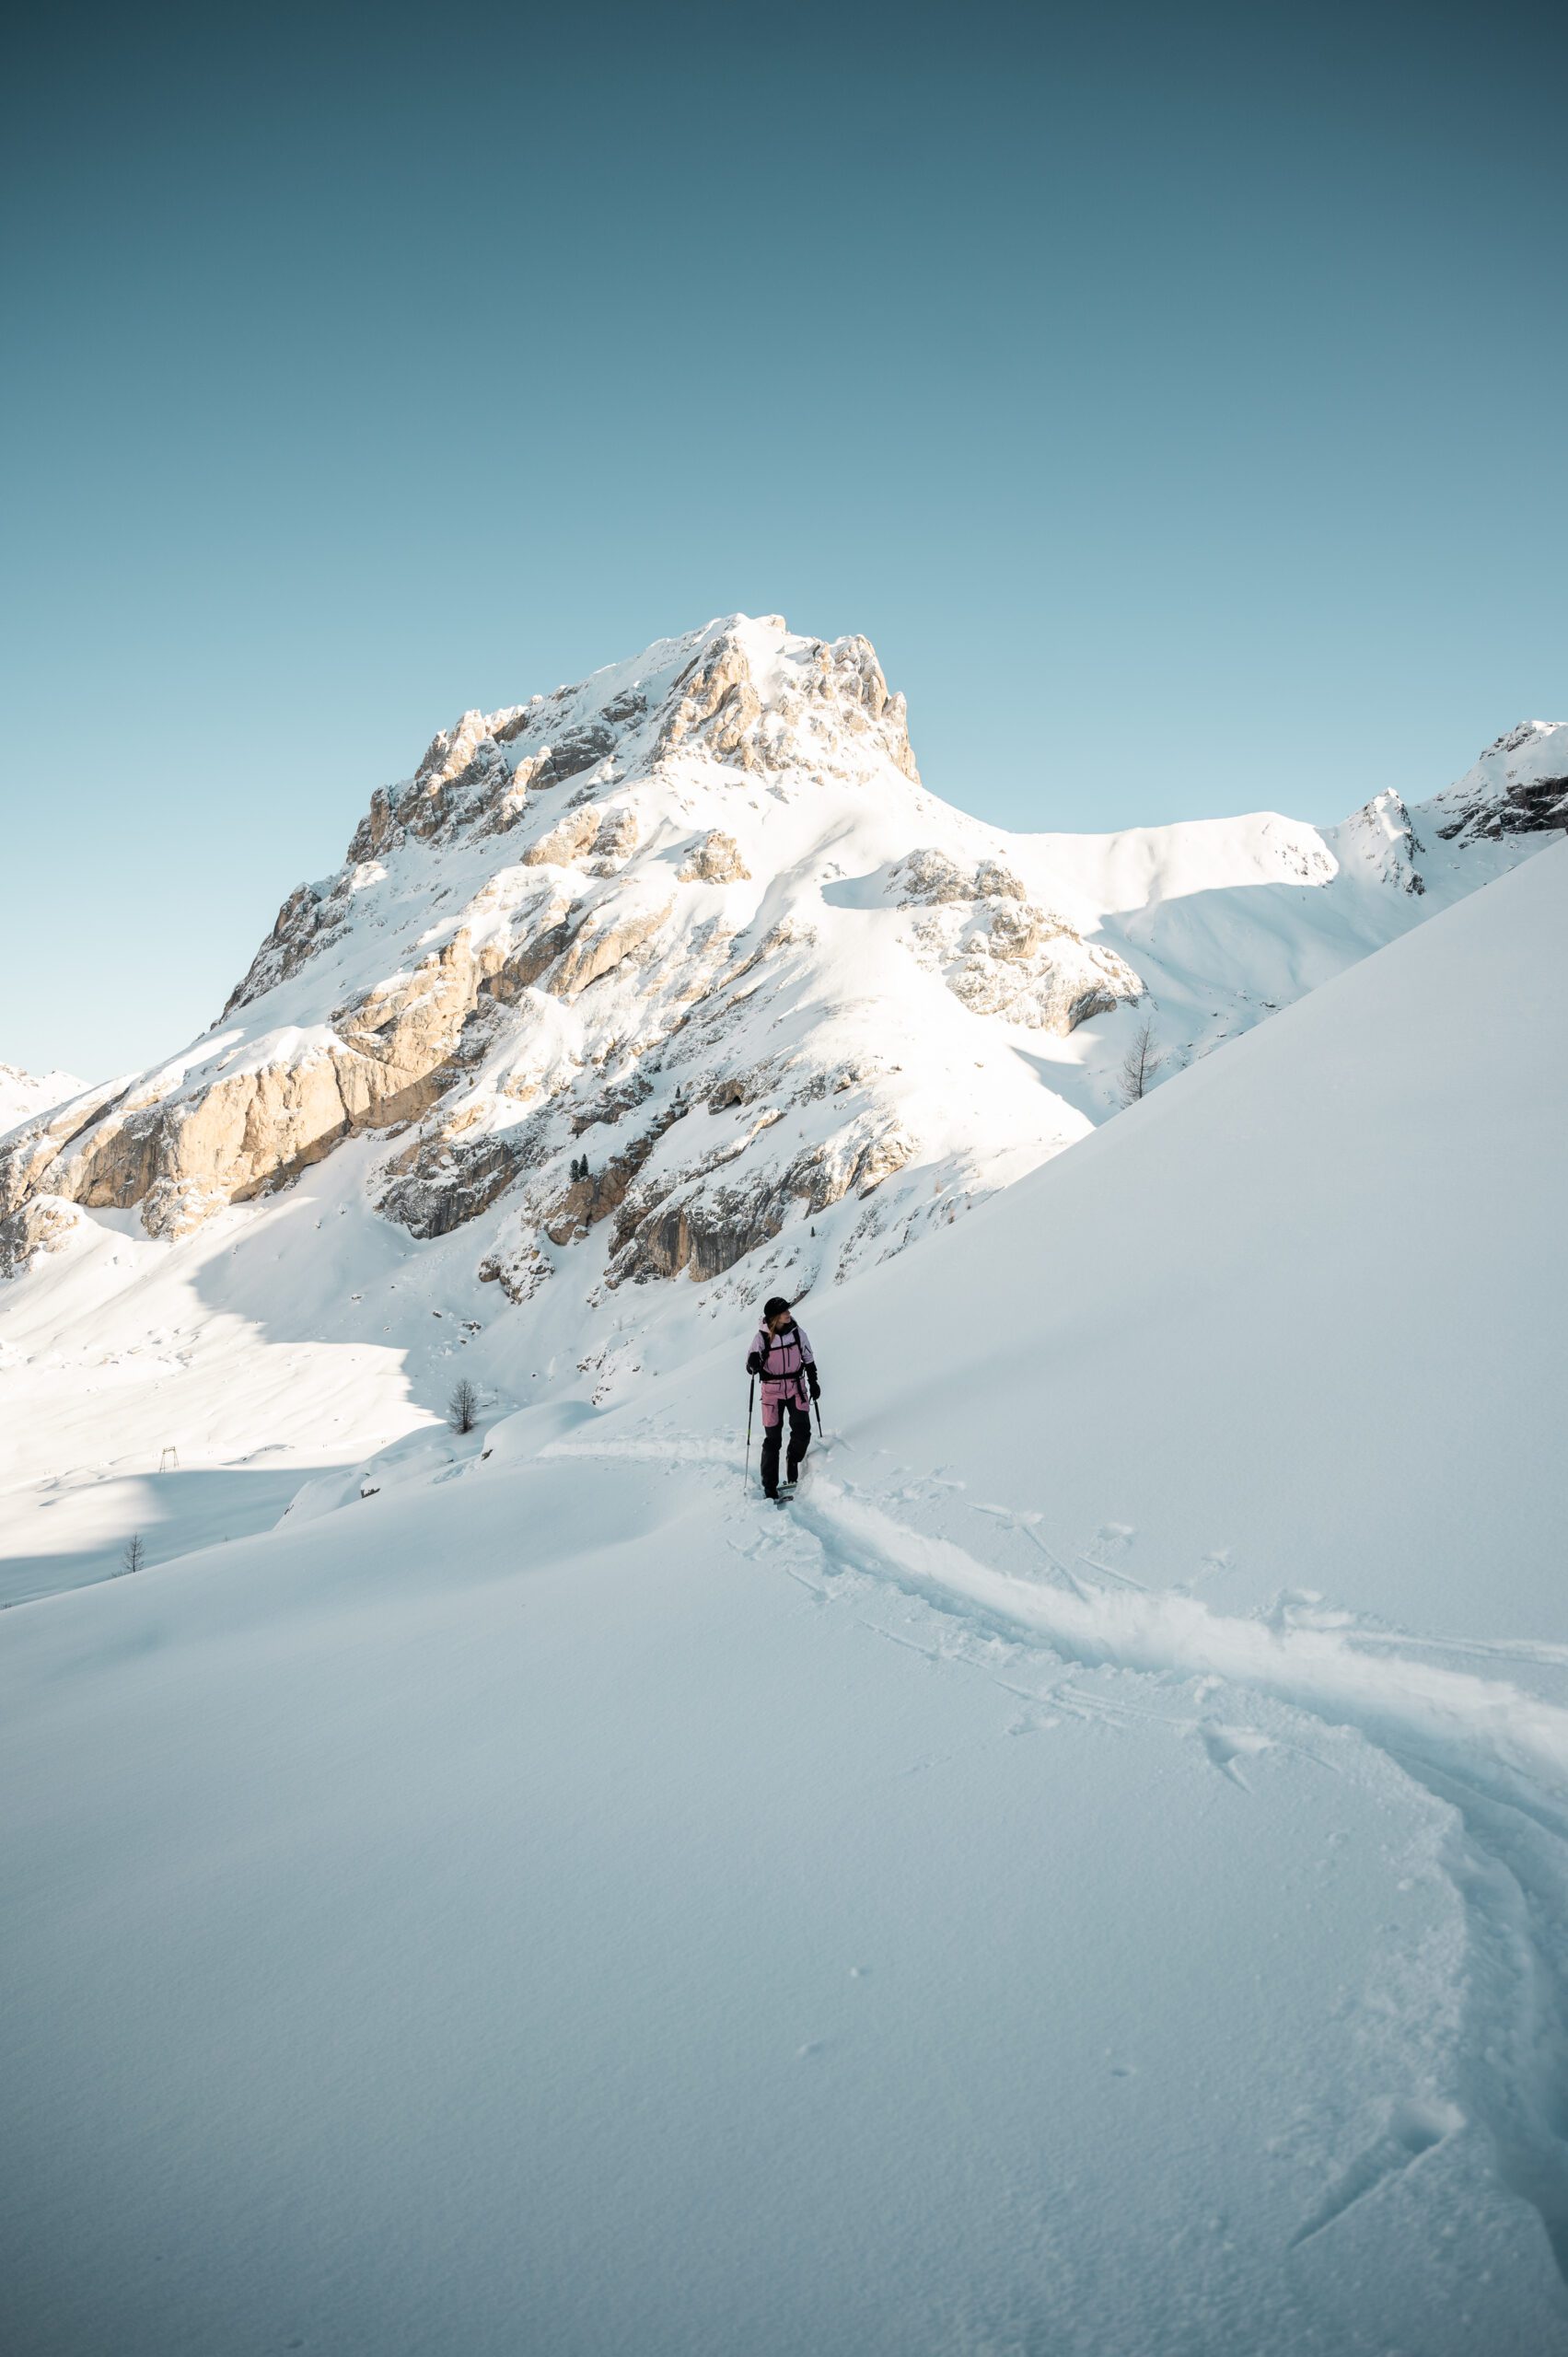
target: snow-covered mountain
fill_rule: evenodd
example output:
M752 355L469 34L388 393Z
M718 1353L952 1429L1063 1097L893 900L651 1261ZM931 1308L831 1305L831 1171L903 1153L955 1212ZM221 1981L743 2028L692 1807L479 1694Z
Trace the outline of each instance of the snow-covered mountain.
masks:
M77 1077L56 1069L41 1075L32 1074L12 1064L0 1062L0 1138L16 1127L50 1111L66 1100L80 1097L86 1085Z
M700 1353L598 1410L566 1383L468 1442L379 1461L383 1490L274 1531L6 1615L0 1889L12 1900L1 2053L12 2180L0 2233L0 2308L29 2357L199 2357L298 2345L363 2357L450 2350L692 2352L1237 2357L1543 2357L1568 2348L1568 1638L1563 1057L1568 849L1546 853L1362 961L959 1220L812 1297L830 1439L786 1513L746 1496L736 1313ZM1167 1021L1181 969L1262 914L1282 970L1330 955L1329 910L1430 905L1470 847L1414 815L1424 897L1403 886L1412 848L1360 822L1365 863L1289 884L1270 865L1284 822L1255 822L1222 886L1213 838L1186 833L1193 891L1122 903L1158 951ZM101 1213L126 1287L241 1285L258 1326L334 1248L385 1148L361 1140L275 1199L163 1244ZM385 1312L466 1230L419 1244L382 1220L383 1262L337 1270ZM894 937L922 918L864 883L849 910ZM75 1248L10 1289L28 1295L107 1268ZM506 1318L543 1317L562 1275Z
M1116 1009L1148 997L1170 1052L1186 1059L1403 927L1429 889L1443 902L1494 873L1526 833L1568 822L1567 742L1538 723L1504 737L1416 823L1391 792L1327 832L1271 816L1096 838L1009 837L938 803L920 787L903 714L864 639L827 644L736 616L567 688L440 733L412 779L377 792L336 877L295 890L213 1031L162 1067L74 1097L6 1155L5 1210L46 1198L137 1211L147 1234L172 1237L291 1178L356 1134L397 1135L374 1180L377 1207L417 1237L450 1233L506 1200L492 1265L514 1299L562 1266L555 1253L612 1219L606 1281L722 1272L803 1207L811 1217L880 1190L875 1213L835 1228L819 1262L834 1271L911 1210L910 1190L885 1183L912 1163L931 1191L993 1185L1081 1132L1113 1101L1106 1070L1124 1047ZM1101 1028L1066 1052L1056 1046L1095 1017ZM1019 1063L1033 1033L1043 1071ZM668 1134L699 1107L709 1120Z
M688 1356L743 1297L835 1284L1016 1180L1121 1109L1121 1064L1145 1019L1168 1074L1539 848L1563 819L1568 730L1535 723L1499 741L1457 787L1411 813L1388 791L1327 830L1270 814L1095 837L1006 834L941 803L920 784L904 714L864 638L828 644L732 616L566 688L443 730L409 779L377 792L336 876L294 891L216 1024L165 1064L87 1092L27 1121L0 1147L0 1361L46 1403L38 1440L8 1439L24 1581L97 1575L125 1521L191 1515L197 1484L155 1485L168 1450L182 1469L254 1466L247 1519L222 1481L228 1528L275 1515L307 1470L358 1462L439 1411L459 1363L502 1405L578 1391L601 1402ZM202 1517L164 1532L168 1547L217 1534Z

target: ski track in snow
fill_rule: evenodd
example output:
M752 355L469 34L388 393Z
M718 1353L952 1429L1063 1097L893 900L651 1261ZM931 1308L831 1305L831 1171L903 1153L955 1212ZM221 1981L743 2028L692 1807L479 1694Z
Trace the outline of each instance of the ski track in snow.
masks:
M1030 1580L987 1564L951 1539L915 1530L813 1465L808 1484L742 1554L772 1558L821 1605L893 1586L989 1641L1040 1645L1067 1666L1043 1689L1015 1685L993 1664L865 1621L869 1629L938 1666L968 1658L1030 1707L1012 1735L1051 1725L1046 1711L1109 1719L1169 1715L1072 1687L1074 1669L1109 1669L1264 1693L1324 1727L1353 1730L1456 1818L1446 1864L1464 1906L1472 1959L1458 2102L1389 2101L1384 2132L1346 2165L1291 2241L1298 2248L1473 2120L1491 2136L1501 2181L1539 2213L1563 2284L1568 2285L1568 1712L1507 1683L1414 1657L1409 1647L1555 1663L1564 1648L1423 1639L1224 1616L1188 1593L1150 1589L1086 1549L1073 1562L1118 1585L1088 1585L1040 1538L1036 1515L989 1505L977 1509L1034 1542L1051 1576ZM541 1455L696 1460L740 1475L736 1448L666 1435L597 1444L559 1442ZM1208 1714L1187 1723L1225 1781L1250 1794L1245 1766L1274 1740L1236 1720ZM1116 1551L1132 1536L1122 1526L1106 1525L1095 1545Z

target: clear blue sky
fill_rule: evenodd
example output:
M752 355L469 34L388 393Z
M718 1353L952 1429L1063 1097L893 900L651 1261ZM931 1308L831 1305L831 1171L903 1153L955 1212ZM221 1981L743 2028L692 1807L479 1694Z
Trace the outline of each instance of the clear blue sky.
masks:
M1266 806L1333 818L1385 784L1431 793L1520 716L1568 717L1568 176L1562 7L854 6L192 11L56 8L11 35L5 152L4 683L0 1059L99 1074L168 1052L214 1015L288 888L334 867L374 784L408 772L437 725L556 684L718 612L782 610L797 630L867 633L910 701L916 751L935 791L1005 825L1102 828Z

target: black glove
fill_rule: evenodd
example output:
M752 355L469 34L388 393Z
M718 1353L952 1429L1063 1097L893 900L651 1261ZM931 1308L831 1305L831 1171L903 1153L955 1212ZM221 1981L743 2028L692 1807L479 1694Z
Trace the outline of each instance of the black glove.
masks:
M747 1368L749 1375L755 1376L761 1373L761 1353L753 1350L748 1356Z
M815 1364L807 1364L806 1373L811 1399L814 1402L819 1399L820 1395L820 1385Z

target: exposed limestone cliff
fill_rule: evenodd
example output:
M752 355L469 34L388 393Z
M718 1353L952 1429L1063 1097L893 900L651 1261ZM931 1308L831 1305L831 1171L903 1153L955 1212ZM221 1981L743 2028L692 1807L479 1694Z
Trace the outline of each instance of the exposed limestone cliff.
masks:
M1063 916L1029 901L1021 880L998 861L984 861L968 872L938 849L924 846L911 853L897 871L902 906L926 911L913 925L918 955L943 974L955 996L974 1014L1003 1018L1029 1028L1066 1035L1091 1016L1111 1012L1120 1002L1141 996L1143 981L1127 963L1104 945L1088 943Z
M7 1217L0 1219L0 1279L14 1277L32 1266L39 1256L61 1251L83 1218L75 1205L57 1197L41 1195L33 1197Z
M1165 858L1153 839L1109 849L1103 888L1052 865L1046 839L1006 836L935 801L919 784L903 709L864 638L824 643L733 616L587 679L440 731L409 779L377 789L337 875L294 889L214 1028L167 1065L36 1111L0 1140L0 1271L18 1271L69 1237L74 1210L136 1210L149 1235L178 1239L221 1212L285 1188L351 1139L375 1138L362 1200L410 1238L469 1254L468 1269L521 1303L563 1270L608 1317L625 1288L676 1278L711 1286L740 1264L796 1288L954 1216L954 1203L1059 1149L1115 1100L1116 1010L1144 994L1144 934L1118 929L1117 911L1138 905L1137 862ZM1328 841L1272 816L1237 823L1237 879L1303 895L1363 888L1376 899L1366 946L1423 888L1421 841L1499 841L1551 822L1562 801L1563 734L1535 726L1498 741L1468 780L1416 815L1385 793ZM1194 1051L1214 1043L1221 991L1155 958L1149 985ZM1228 1004L1242 1027L1291 991L1272 971ZM1083 1070L1071 1096L1048 1085L1052 1057ZM1184 910L1197 898L1184 870L1172 896Z
M792 936L781 926L737 954L735 927L681 910L684 888L743 888L753 876L733 828L670 833L669 818L759 775L797 783L834 773L872 788L880 763L913 778L901 701L890 696L867 643L793 641L779 621L729 622L650 651L639 666L487 715L474 709L434 738L409 781L377 790L338 876L292 890L207 1042L115 1095L87 1095L9 1140L0 1168L0 1202L9 1213L34 1199L139 1210L149 1234L177 1237L223 1207L282 1185L357 1133L417 1128L382 1176L382 1208L424 1237L451 1232L551 1161L561 1141L649 1093L635 1056L681 1031L720 981L732 991ZM538 1225L557 1239L582 1235L621 1205L669 1120L662 1116L588 1179L553 1187ZM612 1013L588 1019L579 1053L539 1055L538 992L575 1009L626 974ZM650 830L689 848L678 863L644 844ZM587 1079L627 1060L596 1107Z
M750 880L750 872L746 866L734 837L717 829L709 831L690 852L678 871L679 881L725 883Z

